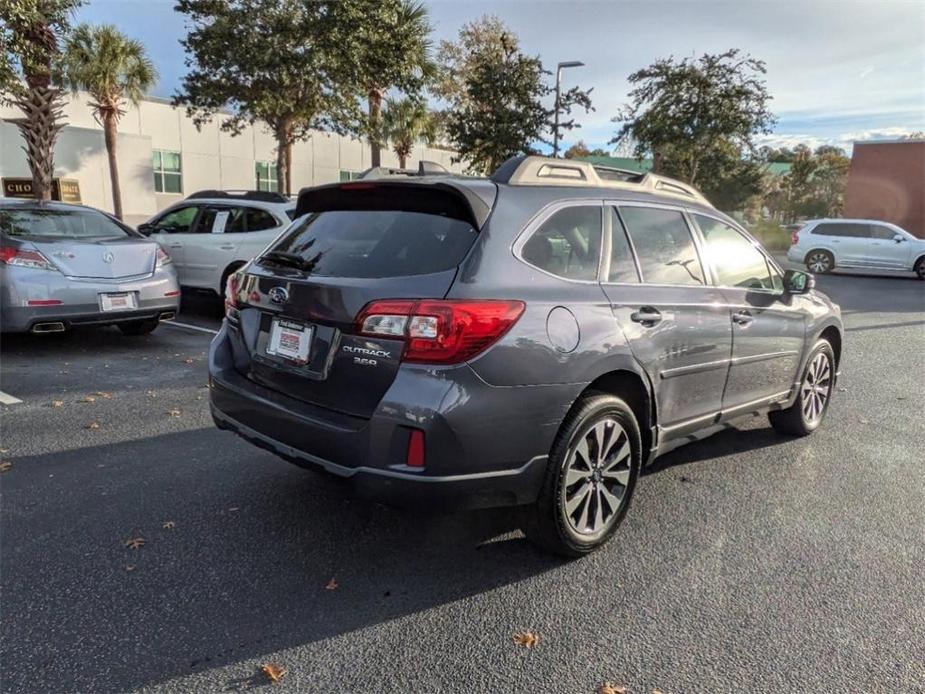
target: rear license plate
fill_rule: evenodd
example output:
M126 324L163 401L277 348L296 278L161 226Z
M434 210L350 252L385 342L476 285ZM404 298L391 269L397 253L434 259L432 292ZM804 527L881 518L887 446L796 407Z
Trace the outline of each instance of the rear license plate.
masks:
M121 293L108 293L100 294L101 311L116 311L133 310L137 308L136 298L134 292L125 292Z
M308 364L308 356L313 333L313 327L281 319L273 319L266 351L270 355L286 358L300 364Z

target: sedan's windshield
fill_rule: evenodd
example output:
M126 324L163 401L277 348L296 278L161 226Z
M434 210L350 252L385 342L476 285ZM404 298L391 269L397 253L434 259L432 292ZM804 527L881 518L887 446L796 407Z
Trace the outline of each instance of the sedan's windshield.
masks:
M92 210L75 209L71 210L30 208L0 209L0 231L10 236L17 237L44 238L68 238L77 239L120 238L130 235L127 231L105 215Z

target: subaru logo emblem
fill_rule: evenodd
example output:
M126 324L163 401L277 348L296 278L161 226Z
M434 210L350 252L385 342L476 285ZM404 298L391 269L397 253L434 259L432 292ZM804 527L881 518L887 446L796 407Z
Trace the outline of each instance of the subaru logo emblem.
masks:
M289 293L284 287L276 286L269 290L268 294L271 301L277 304L282 304L288 301L289 297Z
M107 252L103 254L102 258L105 263L110 264L114 261L114 254L111 252Z

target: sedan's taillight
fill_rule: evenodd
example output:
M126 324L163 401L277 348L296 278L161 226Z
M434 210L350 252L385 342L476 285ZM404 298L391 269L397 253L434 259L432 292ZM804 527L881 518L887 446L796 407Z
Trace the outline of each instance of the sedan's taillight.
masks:
M0 247L0 262L12 266L46 270L58 270L40 251L21 248L9 247Z
M511 300L421 300L415 301L387 300L370 302L359 314L356 321L356 329L359 334L373 337L405 339L406 344L402 360L412 362L448 364L469 360L499 340L520 317L525 307L524 302Z
M172 261L168 253L162 248L158 246L156 253L156 270L166 265L171 263Z

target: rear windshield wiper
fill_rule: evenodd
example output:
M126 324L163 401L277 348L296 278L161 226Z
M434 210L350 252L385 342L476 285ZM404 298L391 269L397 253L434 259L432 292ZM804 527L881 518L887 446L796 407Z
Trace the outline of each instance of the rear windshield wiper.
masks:
M297 254L281 251L270 251L262 255L260 261L269 261L276 264L295 268L301 270L305 270L305 263L303 257Z

